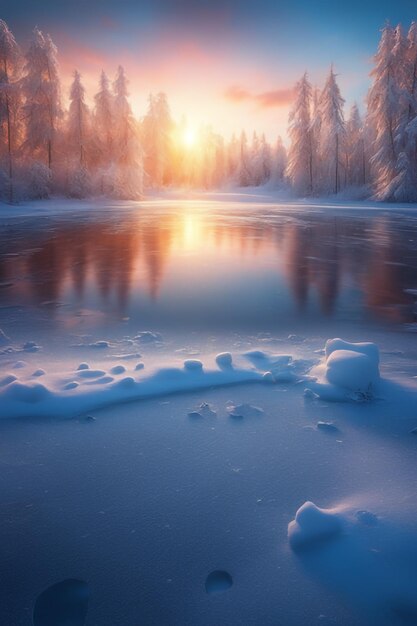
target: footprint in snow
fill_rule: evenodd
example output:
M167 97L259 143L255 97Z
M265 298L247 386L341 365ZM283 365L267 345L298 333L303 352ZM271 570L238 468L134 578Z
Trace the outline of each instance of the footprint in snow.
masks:
M205 589L208 594L214 594L223 593L229 589L233 584L233 580L231 576L228 572L221 570L215 570L208 575L206 579L205 585Z
M87 614L89 598L89 589L87 584L83 581L72 579L67 579L49 587L39 595L36 601L33 616L33 622L34 626L84 626Z

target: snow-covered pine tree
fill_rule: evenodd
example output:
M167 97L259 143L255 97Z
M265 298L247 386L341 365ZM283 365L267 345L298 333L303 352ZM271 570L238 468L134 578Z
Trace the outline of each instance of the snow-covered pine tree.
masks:
M346 132L343 111L344 100L341 95L332 66L320 98L319 104L321 113L320 148L321 171L320 188L327 193L338 193L344 181Z
M417 202L417 121L416 117L417 111L417 31L416 24L412 23L406 38L401 27L397 26L395 33L395 45L393 50L395 75L397 87L400 94L400 99L398 103L398 118L396 122L395 139L395 144L397 155L395 171L395 176L386 188L384 199L401 202Z
M402 101L402 93L396 79L395 56L394 52L395 40L395 30L387 23L382 31L378 50L374 58L374 68L371 73L373 82L368 95L368 109L367 124L372 134L371 157L375 196L378 200L388 200L391 194L390 186L397 173L396 169L397 163L396 134L400 105Z
M273 165L272 160L272 152L270 144L266 140L265 134L261 134L259 153L260 151L261 175L261 179L260 184L265 184L271 179Z
M285 178L285 173L287 166L287 152L282 140L282 139L279 135L273 152L272 159L272 164L271 179L273 183L278 186L283 186Z
M94 108L93 112L94 122L94 144L96 156L96 161L99 167L108 167L111 161L112 155L113 131L113 96L111 92L107 75L102 70L99 83L99 90L94 97Z
M19 82L19 75L21 67L21 53L13 35L4 21L0 19L0 150L1 166L4 166L4 175L0 178L4 181L4 185L0 185L0 195L6 195L11 204L14 200L14 160L20 132L19 111L21 104L21 92Z
M240 147L238 139L236 137L235 133L233 133L230 140L227 145L226 153L227 169L227 177L230 183L237 183L240 155Z
M74 75L74 79L70 89L70 103L67 122L67 152L70 162L69 186L68 191L69 195L75 197L80 198L88 196L91 190L91 182L87 164L88 160L88 152L91 128L90 125L90 112L85 100L85 90L81 82L81 76L79 72L75 70Z
M312 104L311 129L312 156L313 155L312 161L313 183L313 192L319 185L321 171L320 148L320 140L322 121L322 116L320 108L320 90L317 86L313 88Z
M159 92L155 99L155 111L157 122L157 134L158 138L157 142L159 153L159 159L158 175L162 185L169 185L172 181L172 141L173 123L167 96L164 92Z
M295 87L295 100L289 115L289 125L288 132L290 140L290 147L288 153L288 161L286 174L295 191L300 194L311 194L314 188L313 173L313 145L311 123L311 107L312 89L306 72Z
M350 115L346 125L346 182L347 186L362 186L366 184L366 159L364 133L363 125L357 104L355 102L351 109Z
M139 140L138 129L128 99L128 82L123 67L119 66L113 86L114 94L114 129L113 154L115 169L113 183L113 194L122 199L135 199L141 197L143 190L143 161L142 150Z
M151 185L160 188L165 184L169 184L172 180L172 170L171 166L172 154L172 142L173 124L166 94L162 92L154 96L150 93L149 100L148 109L142 124L142 130L145 158L145 167L146 175Z
M263 175L262 166L261 144L256 131L253 133L251 145L248 150L248 168L250 172L251 185L257 186L261 184Z
M242 187L250 186L252 179L250 169L250 161L248 151L247 138L246 134L243 130L240 135L239 148L239 158L237 176L237 184Z
M49 170L53 164L55 144L58 127L62 114L60 95L60 84L57 57L57 49L49 35L44 36L40 30L35 28L29 50L26 55L25 74L22 83L25 100L23 110L26 127L25 146L35 159L44 158Z

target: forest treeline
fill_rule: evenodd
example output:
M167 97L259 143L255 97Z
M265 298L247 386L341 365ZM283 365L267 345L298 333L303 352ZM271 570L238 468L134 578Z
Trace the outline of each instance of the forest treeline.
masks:
M50 37L35 27L28 50L24 54L6 23L0 19L0 199L11 202L24 198L48 198L52 193L77 198L101 195L121 199L139 199L147 189L184 186L205 189L269 185L291 189L298 196L349 193L353 196L374 196L377 200L410 202L417 201L417 25L413 22L406 33L401 26L384 25L371 76L371 83L363 116L355 103L347 115L333 66L322 89L314 87L306 74L296 83L288 127L289 145L287 151L280 136L272 145L263 135L254 134L249 139L245 132L226 140L209 126L202 126L193 142L184 141L188 128L184 119L178 122L172 118L166 93L150 94L146 113L138 120L134 115L129 101L128 80L121 65L111 82L104 70L98 78L97 91L89 107L79 71L74 71L67 107L63 103L57 48Z

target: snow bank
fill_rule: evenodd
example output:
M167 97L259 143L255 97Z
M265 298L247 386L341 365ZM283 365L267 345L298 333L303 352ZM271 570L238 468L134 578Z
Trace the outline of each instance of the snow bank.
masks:
M14 363L13 373L5 372L0 381L0 417L72 416L119 403L148 397L241 383L258 382L291 382L302 377L311 366L311 362L297 361L287 356L277 356L259 352L233 356L227 352L218 354L209 365L198 359L185 359L181 367L145 368L142 362L128 367L119 363L100 362L101 367L92 367L86 362L79 363L73 370L60 373L47 373L44 369L29 373L23 363ZM237 406L237 411L246 415L261 411L255 407ZM161 341L159 336L145 332L146 342Z
M132 368L129 372L125 366L118 364L111 366L109 370L90 368L88 363L82 363L74 370L57 374L43 374L41 383L33 379L33 375L23 375L19 377L14 374L5 375L0 382L0 417L68 416L80 414L92 410L121 402L155 396L233 384L263 381L263 373L251 367L222 367L224 362L220 358L221 368L206 368L200 360L186 360L182 368L176 367L155 368L145 375L143 369Z
M338 338L326 342L325 360L317 365L317 360L295 359L289 355L276 355L256 350L232 356L229 352L223 352L205 362L195 358L184 360L181 367L148 367L142 362L129 366L116 362L109 362L109 356L100 361L100 367L90 368L88 363L82 362L72 370L60 373L49 373L44 369L29 369L26 362L19 361L8 367L13 371L0 372L0 417L43 416L70 416L126 401L198 389L257 381L271 384L308 382L308 387L304 391L306 398L318 398L337 401L367 401L372 399L381 386L379 371L379 351L374 343L348 343ZM230 412L231 416L253 415L255 407L236 406ZM333 425L319 421L318 429L337 430ZM159 342L161 338L145 333L146 341L152 343Z

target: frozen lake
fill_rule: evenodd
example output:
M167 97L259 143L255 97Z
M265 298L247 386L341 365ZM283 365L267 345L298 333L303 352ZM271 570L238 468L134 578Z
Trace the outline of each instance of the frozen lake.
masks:
M231 331L284 333L298 331L308 325L311 333L336 325L341 331L353 323L365 331L385 324L396 325L415 321L414 296L406 290L416 288L417 256L417 214L412 212L378 211L330 211L317 208L234 205L227 209L220 203L204 203L196 201L131 209L108 209L51 215L1 220L0 246L0 324L18 325L30 318L31 324L48 325L48 333L118 332L121 320L129 327L151 328L157 331L219 333Z
M72 577L87 582L91 594L86 626L179 626L335 624L339 626L417 624L417 605L410 590L417 582L415 435L409 433L417 425L414 396L400 403L401 389L393 386L388 396L364 405L305 399L302 386L285 381L276 385L249 384L166 395L78 414L64 420L50 415L8 420L0 404L0 542L3 546L0 556L0 624L30 626L36 597L49 586ZM0 327L11 340L0 353L0 374L74 369L82 361L105 372L120 362L130 373L135 363L181 365L185 359L205 359L221 351L262 350L317 362L327 338L340 336L350 341L376 341L381 351L381 374L409 384L416 375L417 211L339 207L170 201L145 205L78 209L0 218ZM300 505L310 500L323 507L373 512L380 525L349 533L318 562L314 554L299 557L288 547L287 528ZM207 591L206 576L216 570L227 572L233 586L214 594ZM230 402L263 409L241 418L231 415ZM208 402L217 415L189 416L202 402ZM323 419L331 428L316 427ZM151 341L140 331L152 331Z

